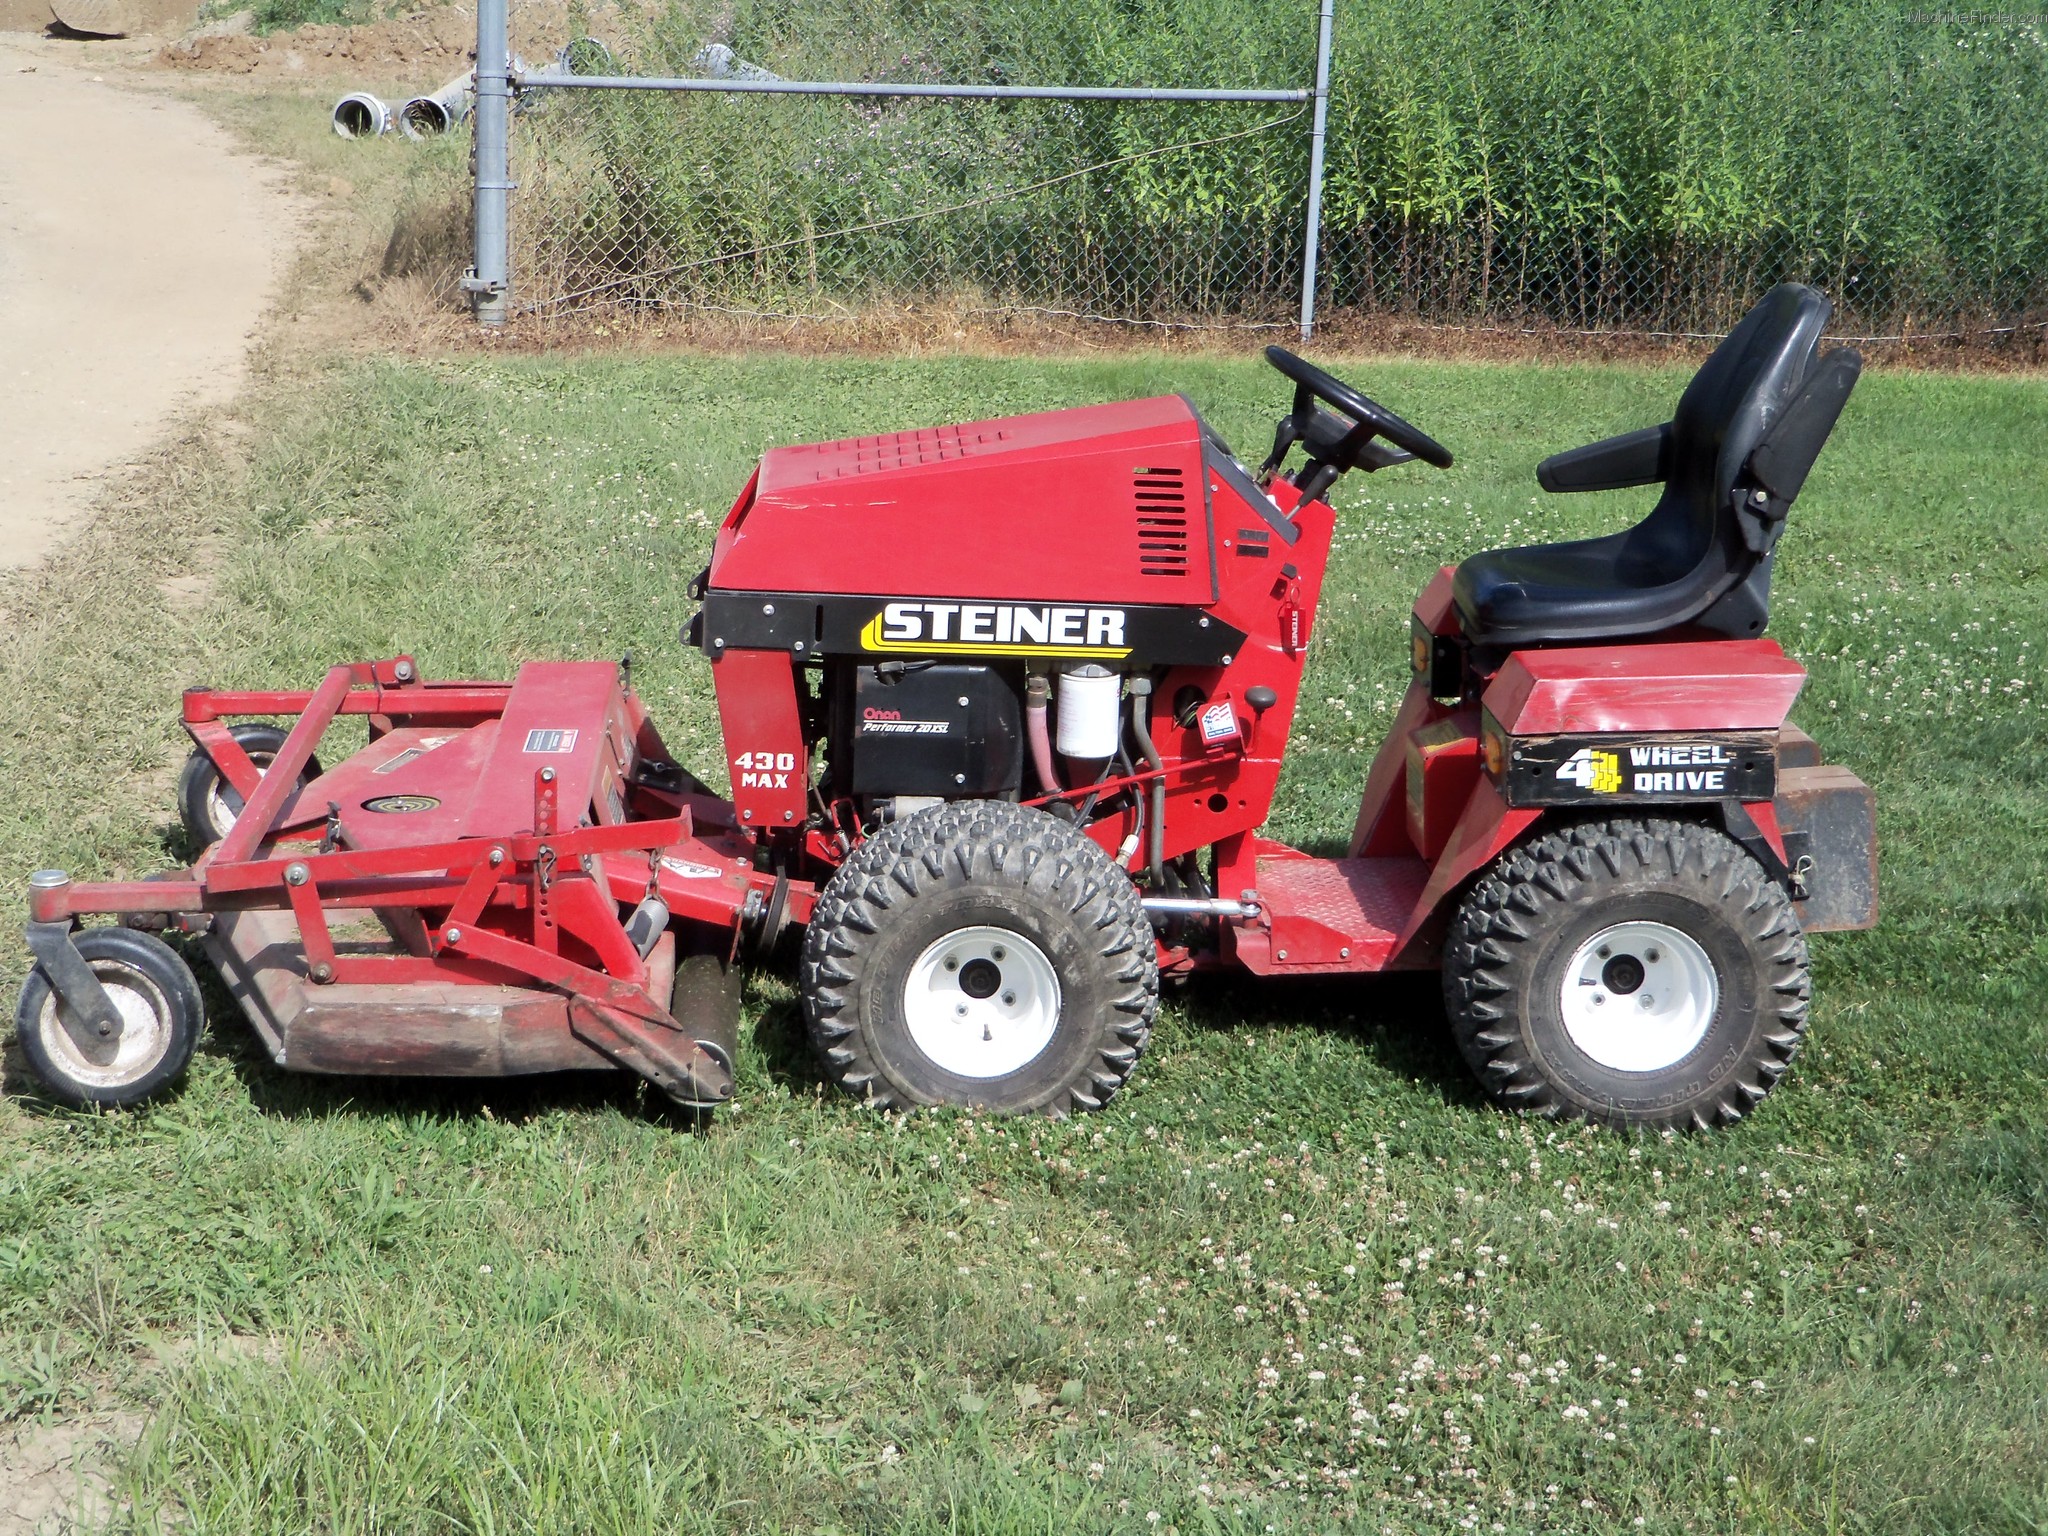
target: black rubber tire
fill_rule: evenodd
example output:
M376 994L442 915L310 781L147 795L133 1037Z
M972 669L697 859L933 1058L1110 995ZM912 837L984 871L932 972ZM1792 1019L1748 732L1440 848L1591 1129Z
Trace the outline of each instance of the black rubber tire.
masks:
M76 932L73 944L87 964L116 997L138 998L151 1009L160 1046L116 1082L93 1081L66 1058L78 1055L64 1034L57 1014L62 1005L40 968L33 969L22 987L16 1013L17 1034L29 1066L50 1097L74 1108L109 1108L135 1105L164 1091L183 1073L193 1055L204 1021L204 1003L195 978L179 956L155 936L121 927L97 927Z
M1157 955L1152 930L1129 876L1078 830L1041 812L1002 802L974 801L935 806L864 840L828 884L806 933L799 975L813 1044L827 1078L874 1108L951 1104L1008 1114L1061 1114L1099 1109L1126 1083L1147 1044L1158 1001ZM974 927L1006 927L1033 942L1059 982L1059 1006L1050 1040L1027 1062L1002 1076L970 1077L945 1070L916 1044L905 1016L905 989L920 954L950 931Z
M743 1000L743 982L740 967L731 962L732 932L706 924L684 922L675 931L676 958L669 1010L680 1026L730 1074L736 1073L739 1025ZM689 1108L709 1111L729 1101L729 1097L717 1100L676 1097L675 1102Z
M228 826L219 824L214 809L214 791L218 787L220 800L238 815L242 804L240 795L224 781L219 769L204 750L195 748L188 758L179 780L178 805L181 822L196 848L207 848L224 836ZM252 722L231 726L230 733L261 770L265 770L285 741L289 732L279 726ZM315 757L301 773L299 781L301 787L324 772Z
M1488 1093L1503 1105L1556 1118L1583 1118L1617 1126L1703 1130L1732 1123L1755 1107L1784 1074L1805 1036L1810 991L1806 940L1785 892L1747 852L1721 831L1698 823L1648 817L1593 821L1560 828L1502 856L1468 894L1447 935L1443 976L1446 1006L1456 1044ZM1685 1058L1652 1072L1618 1071L1575 1046L1564 1026L1560 995L1567 967L1578 948L1610 924L1653 921L1677 928L1699 945L1716 972L1718 1003L1704 1037Z

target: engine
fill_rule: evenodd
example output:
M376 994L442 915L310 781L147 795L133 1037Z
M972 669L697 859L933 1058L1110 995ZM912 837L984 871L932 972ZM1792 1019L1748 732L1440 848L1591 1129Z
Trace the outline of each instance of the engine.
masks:
M876 665L840 664L827 669L834 716L828 736L829 781L864 807L905 800L921 803L950 798L1016 798L1023 785L1023 726L1019 675L1005 675L1013 670L984 664L891 660Z
M1027 799L1068 784L1104 777L1120 757L1128 761L1125 721L1125 677L1104 665L1083 662L1056 669L924 659L865 664L836 661L822 669L820 702L825 720L826 762L821 786L829 799L850 798L865 816L892 820L944 799Z

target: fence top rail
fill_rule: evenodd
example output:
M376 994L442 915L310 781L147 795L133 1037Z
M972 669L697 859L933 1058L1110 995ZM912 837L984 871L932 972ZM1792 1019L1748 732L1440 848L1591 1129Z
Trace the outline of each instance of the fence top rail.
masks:
M747 94L829 95L864 97L922 97L960 99L1037 99L1087 101L1293 103L1308 101L1313 93L1305 89L1238 89L978 85L958 84L715 79L711 78L577 75L538 71L516 73L512 82L521 89L639 90Z

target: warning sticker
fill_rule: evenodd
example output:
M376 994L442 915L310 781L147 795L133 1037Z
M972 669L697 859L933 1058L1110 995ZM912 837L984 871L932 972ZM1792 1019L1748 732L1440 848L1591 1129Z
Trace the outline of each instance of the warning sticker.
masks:
M1202 710L1200 717L1200 729L1203 741L1208 746L1240 739L1240 728L1232 705L1227 700L1211 704Z
M684 880L721 879L726 871L719 868L670 856L661 859L661 866Z
M561 754L573 751L578 737L578 731L574 729L554 729L536 728L528 731L523 751L528 754Z

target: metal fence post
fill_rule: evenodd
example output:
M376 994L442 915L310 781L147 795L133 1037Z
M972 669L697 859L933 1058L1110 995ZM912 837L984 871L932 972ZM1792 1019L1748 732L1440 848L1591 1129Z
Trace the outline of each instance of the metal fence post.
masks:
M1321 214L1321 203L1330 72L1334 0L1321 0L1320 22L1313 109L1300 324L1300 336L1304 342L1311 338L1314 325Z
M475 319L486 327L502 326L506 319L509 284L508 204L511 187L508 136L510 93L507 0L478 0L474 125L474 264L462 285L472 296Z

